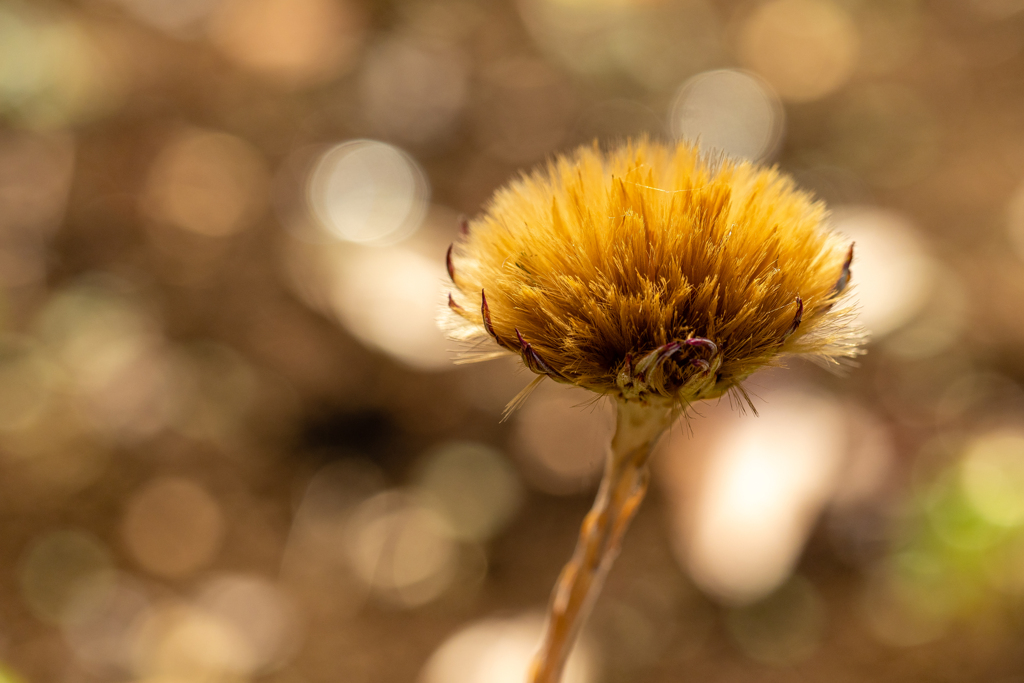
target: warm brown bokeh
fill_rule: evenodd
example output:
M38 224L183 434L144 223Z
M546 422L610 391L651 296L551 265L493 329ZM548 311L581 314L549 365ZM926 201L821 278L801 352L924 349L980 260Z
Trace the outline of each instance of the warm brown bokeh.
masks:
M609 413L563 386L546 386L504 424L501 409L532 377L507 360L459 367L434 321L446 280L443 256L463 214L473 214L508 177L578 143L637 135L696 138L709 148L777 164L831 205L834 227L858 244L853 274L872 341L860 366L840 380L811 366L758 374L748 384L761 417L741 416L726 404L697 406L656 452L654 493L640 512L565 683L1024 681L1024 350L1024 0L411 0L0 0L0 683L245 683L519 683L539 639L542 609L592 495Z

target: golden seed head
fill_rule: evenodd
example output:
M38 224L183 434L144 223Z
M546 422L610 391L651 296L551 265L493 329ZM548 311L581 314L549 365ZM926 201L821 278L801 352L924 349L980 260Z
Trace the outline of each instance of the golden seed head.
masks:
M725 159L710 160L688 143L669 146L640 139L603 154L596 145L553 160L498 191L483 214L465 227L463 237L448 253L448 269L455 287L441 317L453 339L483 342L489 352L498 347L521 356L525 366L540 376L629 400L670 402L676 406L722 395L758 369L788 355L803 354L831 363L857 355L861 334L852 324L848 288L852 247L825 227L826 209L777 170Z

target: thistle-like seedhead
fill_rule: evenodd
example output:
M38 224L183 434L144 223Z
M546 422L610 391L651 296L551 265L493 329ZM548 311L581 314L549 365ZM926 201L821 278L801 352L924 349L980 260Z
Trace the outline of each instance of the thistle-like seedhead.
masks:
M441 320L453 339L480 342L466 357L489 357L496 347L521 356L525 366L538 375L629 401L668 402L676 406L725 394L756 370L789 355L806 355L830 364L857 355L861 334L852 324L847 288L854 249L825 227L826 209L776 169L725 159L710 160L688 143L671 146L640 140L603 154L595 145L555 159L498 191L483 214L464 227L460 241L448 250L447 267L454 286Z

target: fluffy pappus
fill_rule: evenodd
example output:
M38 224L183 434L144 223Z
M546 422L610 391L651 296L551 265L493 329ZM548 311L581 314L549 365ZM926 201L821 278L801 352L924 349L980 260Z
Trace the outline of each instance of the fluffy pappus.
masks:
M831 365L858 354L862 335L852 322L848 287L853 247L827 228L825 206L797 188L788 175L743 161L708 157L688 143L667 145L640 139L603 153L595 144L556 158L498 190L482 214L470 222L446 257L453 288L441 319L451 338L476 343L465 357L490 357L493 350L518 354L533 373L627 401L668 402L677 407L724 394L761 367L777 364L786 356L805 355Z

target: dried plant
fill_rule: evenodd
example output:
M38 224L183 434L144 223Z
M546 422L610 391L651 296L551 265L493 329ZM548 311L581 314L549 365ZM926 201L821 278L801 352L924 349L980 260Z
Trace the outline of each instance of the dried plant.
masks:
M463 225L463 238L448 250L447 267L455 288L441 317L452 338L473 343L465 357L473 361L512 352L538 377L508 405L512 411L542 379L576 385L615 399L618 422L597 499L583 523L576 551L562 573L552 597L546 636L531 673L533 683L557 682L573 642L620 547L621 539L645 493L651 448L669 424L693 402L735 393L750 404L741 384L753 371L799 354L833 366L858 354L861 334L852 323L848 291L853 249L825 227L826 209L777 170L724 159L709 159L688 143L669 146L640 139L603 154L596 145L556 159L498 191L481 217Z

